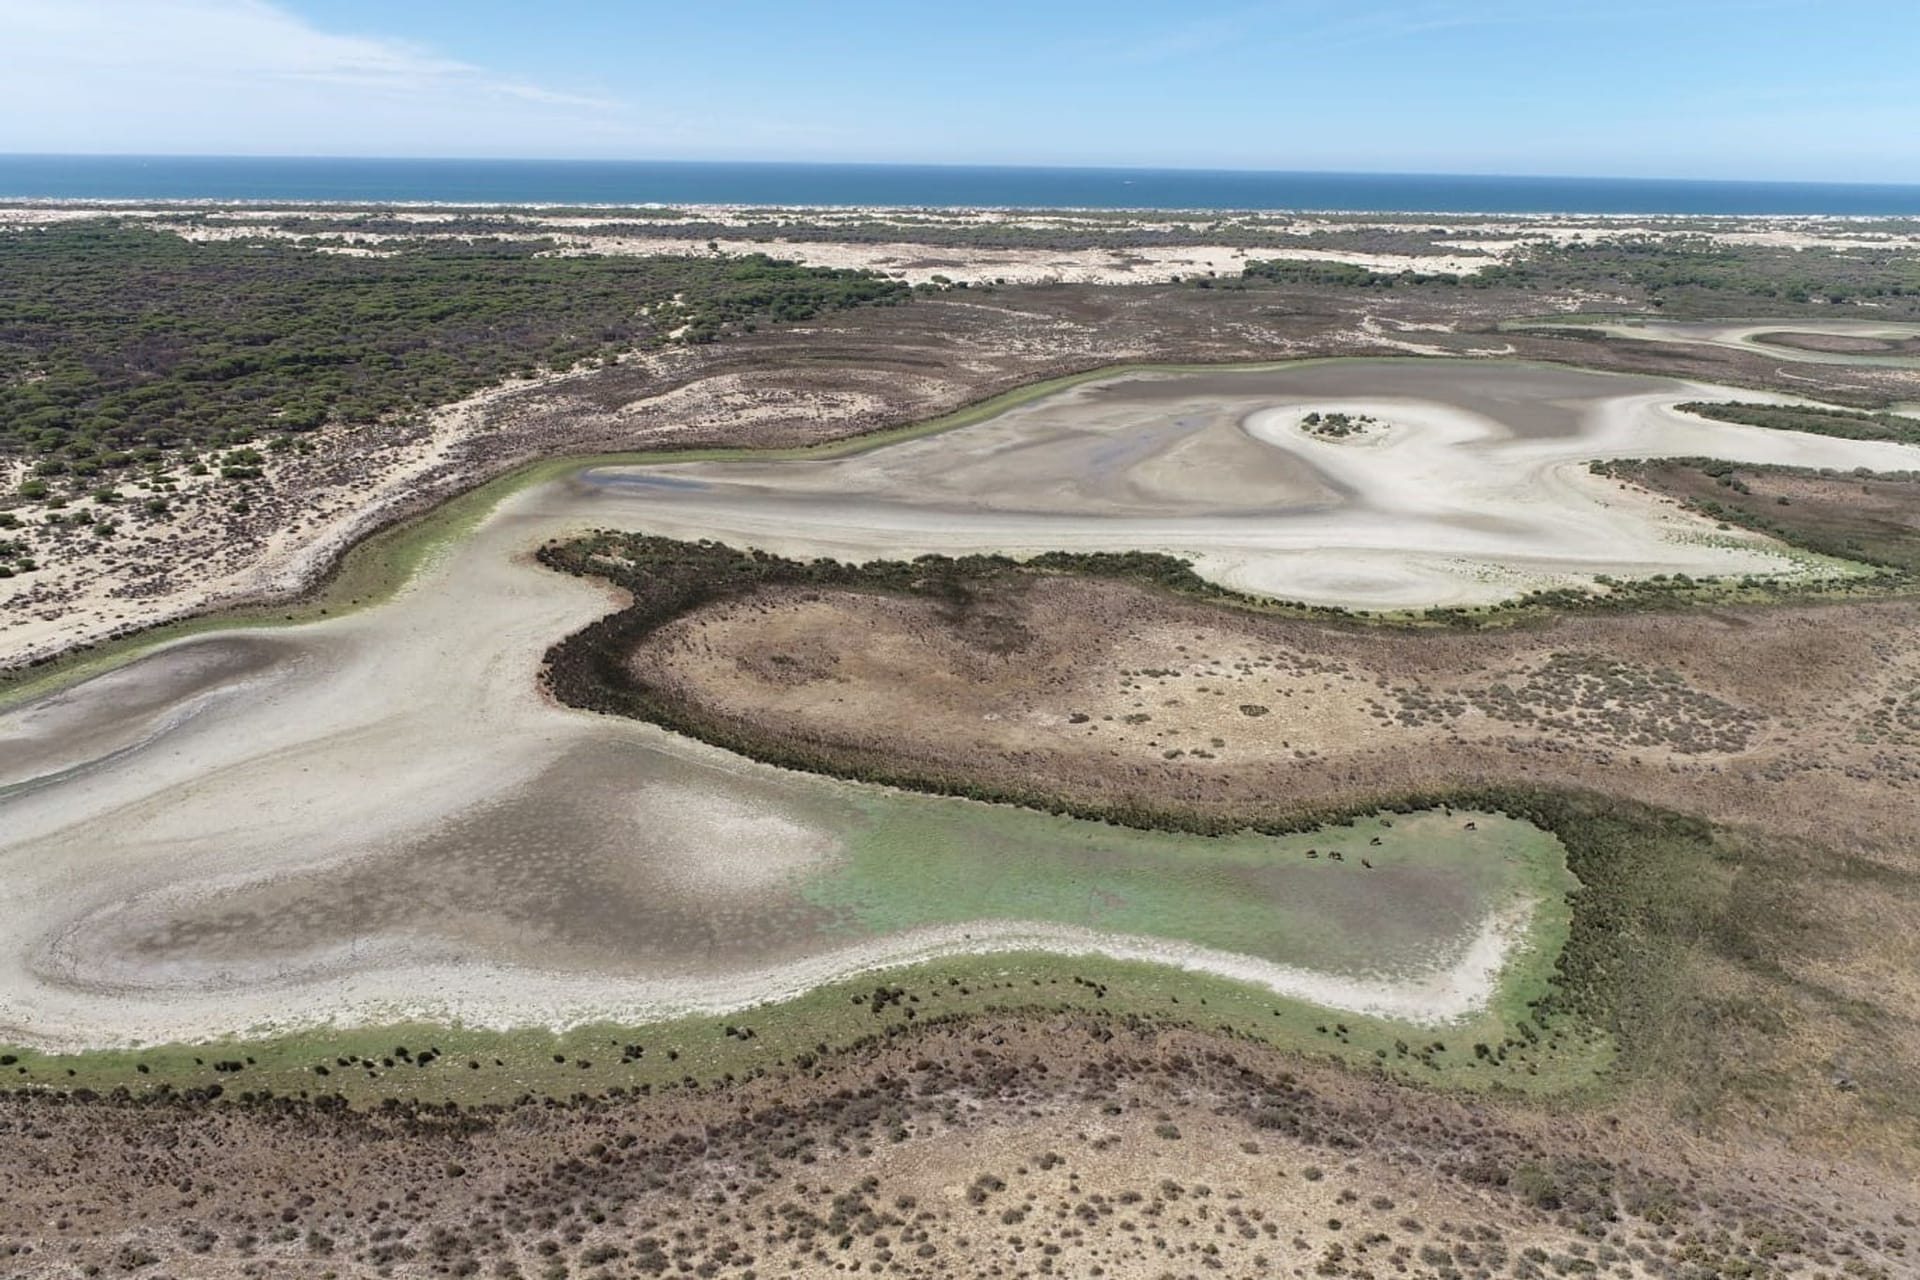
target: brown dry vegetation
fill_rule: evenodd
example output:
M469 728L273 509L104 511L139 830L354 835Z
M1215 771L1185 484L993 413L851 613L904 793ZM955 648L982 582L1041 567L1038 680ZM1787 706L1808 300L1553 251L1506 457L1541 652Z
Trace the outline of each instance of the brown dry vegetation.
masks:
M1842 844L1856 853L1903 861L1920 812L1920 734L1905 726L1920 690L1920 607L1907 602L1572 617L1537 625L1471 632L1403 629L1269 617L1180 599L1134 584L1051 575L1015 575L956 607L945 600L793 587L773 589L708 605L652 633L629 662L651 688L752 729L856 760L884 753L901 773L957 774L1099 804L1142 792L1183 808L1244 814L1519 777L1532 783L1609 791L1729 823Z
M1450 1099L1301 1062L1205 1032L1010 1012L990 1024L930 1025L814 1067L725 1088L470 1110L398 1107L367 1114L286 1101L220 1106L173 1101L12 1099L0 1104L0 1159L12 1177L0 1207L0 1271L10 1275L331 1276L821 1276L855 1271L902 1276L1719 1276L1911 1274L1920 1214L1914 1191L1841 1164L1806 1176L1787 1153L1760 1143L1724 1144L1633 1115L1552 1117L1496 1101Z
M1789 531L1793 541L1814 551L1909 572L1920 570L1920 477L1861 474L1836 475L1698 459L1668 459L1594 464L1596 468L1663 495L1712 518L1767 532Z

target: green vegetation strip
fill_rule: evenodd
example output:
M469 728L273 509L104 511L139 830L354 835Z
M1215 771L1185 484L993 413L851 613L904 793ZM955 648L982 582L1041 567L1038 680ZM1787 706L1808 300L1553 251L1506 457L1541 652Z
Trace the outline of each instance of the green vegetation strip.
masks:
M1604 293L1643 302L1663 318L1712 318L1769 311L1779 315L1805 314L1837 305L1871 303L1877 320L1913 315L1920 296L1920 263L1898 246L1870 250L1798 249L1724 245L1707 236L1622 234L1570 242L1537 242L1519 247L1504 261L1494 261L1469 274L1408 270L1385 272L1347 263L1282 259L1248 261L1241 280L1228 283L1201 278L1192 282L1203 287L1246 287L1247 283L1363 289L1513 290L1528 293ZM1564 316L1542 321L1549 326L1582 321L1588 317Z
M1900 414L1790 405L1737 402L1688 402L1677 406L1680 410L1713 420L1777 430L1797 431L1856 440L1887 441L1908 444L1920 444L1920 419Z
M360 1107L396 1097L471 1103L718 1083L764 1072L811 1069L825 1056L904 1034L931 1018L987 1016L1009 1010L1082 1010L1118 1019L1197 1026L1448 1088L1515 1090L1576 1100L1603 1096L1623 1083L1679 1081L1700 1091L1747 1087L1720 1062L1696 1071L1695 1057L1717 1055L1777 1014L1750 1001L1725 1000L1726 973L1767 973L1804 923L1786 880L1763 848L1688 817L1609 797L1515 787L1487 787L1404 799L1396 808L1412 813L1448 804L1530 822L1558 838L1578 882L1555 967L1508 984L1485 1015L1436 1032L1275 999L1257 987L1153 965L1035 954L958 957L822 987L794 1000L720 1017L689 1017L642 1026L591 1025L563 1032L410 1025L316 1029L209 1043L61 1055L12 1049L0 1054L0 1075L18 1087L333 1096ZM1696 1032L1710 1018L1718 1039L1706 1044Z
M824 986L789 1001L725 1015L680 1018L643 1025L589 1024L558 1033L542 1029L492 1030L413 1023L309 1030L197 1044L51 1055L15 1048L0 1054L0 1087L198 1091L220 1095L341 1096L357 1107L391 1098L474 1103L505 1102L529 1094L551 1097L716 1084L775 1070L809 1070L827 1056L904 1034L930 1019L983 1017L1006 1011L1082 1011L1123 1020L1202 1027L1443 1086L1563 1094L1587 1088L1611 1063L1611 1045L1603 1034L1537 1028L1522 1001L1441 1031L1316 1009L1245 984L1150 964L1033 952L950 958Z

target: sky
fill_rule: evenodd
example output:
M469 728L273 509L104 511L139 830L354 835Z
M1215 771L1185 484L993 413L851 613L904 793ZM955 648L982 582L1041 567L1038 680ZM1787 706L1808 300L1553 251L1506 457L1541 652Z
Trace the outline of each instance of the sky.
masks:
M0 0L0 152L845 161L1920 182L1920 3L1900 0L1074 0L569 0Z

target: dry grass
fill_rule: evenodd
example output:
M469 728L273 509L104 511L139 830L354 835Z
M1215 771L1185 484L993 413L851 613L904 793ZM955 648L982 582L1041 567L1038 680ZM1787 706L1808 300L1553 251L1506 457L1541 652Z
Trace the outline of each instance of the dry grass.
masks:
M710 712L827 749L886 750L910 766L1044 788L1096 801L1142 790L1172 803L1238 812L1503 778L1602 790L1902 862L1920 814L1914 702L1920 684L1920 607L1904 603L1575 617L1509 630L1449 633L1275 619L1173 599L1135 585L1052 576L1015 579L956 612L944 602L849 591L778 589L710 604L652 633L630 659L649 684Z
M1498 1103L1464 1103L1311 1065L1198 1032L1148 1029L1099 1020L1008 1016L983 1024L933 1026L811 1069L730 1087L465 1113L402 1107L368 1116L290 1104L216 1108L176 1103L0 1104L0 1157L12 1176L0 1213L0 1254L9 1275L173 1274L197 1276L823 1276L859 1270L900 1276L1485 1275L1900 1275L1911 1262L1914 1194L1842 1163L1802 1177L1777 1148L1648 1132L1637 1118L1546 1117Z

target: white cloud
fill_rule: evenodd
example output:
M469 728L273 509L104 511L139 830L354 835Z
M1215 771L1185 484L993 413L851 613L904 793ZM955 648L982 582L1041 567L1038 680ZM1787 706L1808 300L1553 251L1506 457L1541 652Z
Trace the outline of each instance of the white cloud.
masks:
M673 142L677 121L656 116L647 130L633 128L638 114L619 102L524 81L393 39L328 32L265 0L0 0L0 151L71 151L410 154L566 153L555 131L583 138L582 151Z

